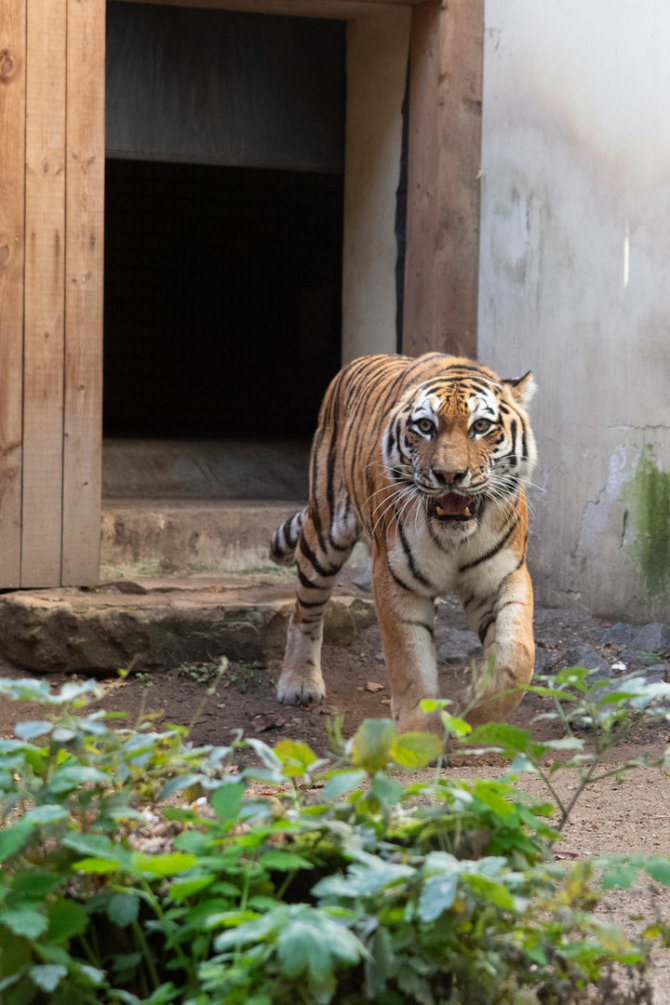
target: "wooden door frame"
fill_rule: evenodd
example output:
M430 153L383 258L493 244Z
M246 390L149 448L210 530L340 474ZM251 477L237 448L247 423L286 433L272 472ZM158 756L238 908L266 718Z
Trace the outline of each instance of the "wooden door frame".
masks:
M81 585L98 581L101 504L104 157L105 0L0 0L0 559L0 588ZM411 9L409 180L403 350L414 354L436 348L475 355L478 250L483 0L192 0L195 6L352 20ZM359 261L371 269L376 250L372 233ZM190 0L146 0L150 2L186 4Z

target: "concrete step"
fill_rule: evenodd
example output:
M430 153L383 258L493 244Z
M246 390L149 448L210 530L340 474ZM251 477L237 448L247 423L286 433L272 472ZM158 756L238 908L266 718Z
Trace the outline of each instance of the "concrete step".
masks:
M210 499L104 499L103 504L101 548L101 579L138 578L199 573L214 575L225 573L274 568L269 558L269 542L274 529L303 506L304 502Z
M271 535L281 523L303 507L305 501L201 499L107 499L103 501L101 551L101 580L132 579L170 575L215 575L277 569L268 556ZM369 563L364 545L357 545L348 563L348 571L365 569Z

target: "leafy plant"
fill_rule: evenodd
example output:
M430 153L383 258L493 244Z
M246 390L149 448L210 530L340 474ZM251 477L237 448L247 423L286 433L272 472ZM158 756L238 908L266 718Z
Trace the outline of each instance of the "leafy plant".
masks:
M599 869L607 886L627 884L642 868L659 883L670 883L670 861L660 857L603 858L570 867L555 861L550 850L575 800L560 806L557 828L551 822L554 806L523 794L513 784L519 771L538 770L551 789L556 762L546 767L542 757L562 751L558 741L542 744L510 726L487 726L470 733L467 724L442 712L446 730L472 752L493 744L511 763L507 777L466 781L444 777L439 770L442 745L436 736L417 733L398 735L390 720L366 720L339 752L324 761L305 744L284 739L271 748L259 740L237 737L230 745L194 747L179 726L156 732L149 718L135 731L89 705L101 694L95 683L67 684L55 693L45 682L0 680L0 692L6 699L37 701L47 708L44 719L19 722L14 739L0 740L0 805L5 825L0 834L0 999L8 1005L36 1002L212 1005L314 1003L525 1005L583 1001L648 1002L645 941L666 936L663 924L650 925L640 945L593 919ZM568 732L567 754L580 774L579 791L599 776L603 750L640 715L667 715L667 691L629 680L625 690L593 689L581 669L566 671L544 690ZM587 721L600 737L592 754L576 744L575 723ZM412 770L438 763L429 781L418 781Z

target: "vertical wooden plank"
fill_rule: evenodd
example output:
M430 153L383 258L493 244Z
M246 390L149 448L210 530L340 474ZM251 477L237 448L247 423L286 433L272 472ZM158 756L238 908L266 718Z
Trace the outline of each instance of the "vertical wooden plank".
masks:
M23 331L24 211L25 201L24 178L25 124L25 62L26 28L24 0L0 0L0 587L17 587L20 581L21 531L21 478Z
M64 258L66 0L27 0L26 123L26 222L23 481L22 586L45 586L59 584L61 569L63 392Z
M483 44L483 0L428 0L413 9L410 74L408 209L403 350L414 355L431 349L476 356L480 187L481 109Z
M104 122L105 50L105 0L68 0L67 43L67 122L66 155L67 174L65 288L65 394L63 476L63 535L62 582L73 585L95 582L99 576L101 496L103 258L105 126Z

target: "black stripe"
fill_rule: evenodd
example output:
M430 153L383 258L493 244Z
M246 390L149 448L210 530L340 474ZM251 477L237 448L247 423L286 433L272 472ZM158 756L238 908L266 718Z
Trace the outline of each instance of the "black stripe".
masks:
M404 624L423 628L427 631L431 638L434 638L434 627L424 622L418 620L408 619L401 619L401 623Z
M329 601L327 599L321 601L307 602L303 600L298 596L297 599L298 604L302 607L308 609L322 607Z
M459 567L459 572L463 572L475 567L492 558L500 552L519 523L520 518L518 515L501 539L492 546L488 551L471 562Z
M398 577L390 565L388 555L386 555L386 565L389 572L392 578L397 585L409 592L414 592L411 587L404 583L404 581Z
M314 551L308 545L303 535L300 540L299 545L300 552L310 563L318 574L327 578L334 576L339 571L340 566L328 569L320 564Z
M300 582L305 588L310 589L317 589L321 590L326 588L318 584L313 583L306 577L299 567L297 570L298 578Z
M481 643L484 645L484 641L487 633L492 624L494 624L495 620L495 616L492 614L490 614L487 619L485 623L479 627L478 631L478 635Z
M404 551L407 558L410 570L414 579L426 586L432 588L432 584L417 570L412 552L403 530L402 524L398 521L397 525L401 543Z

